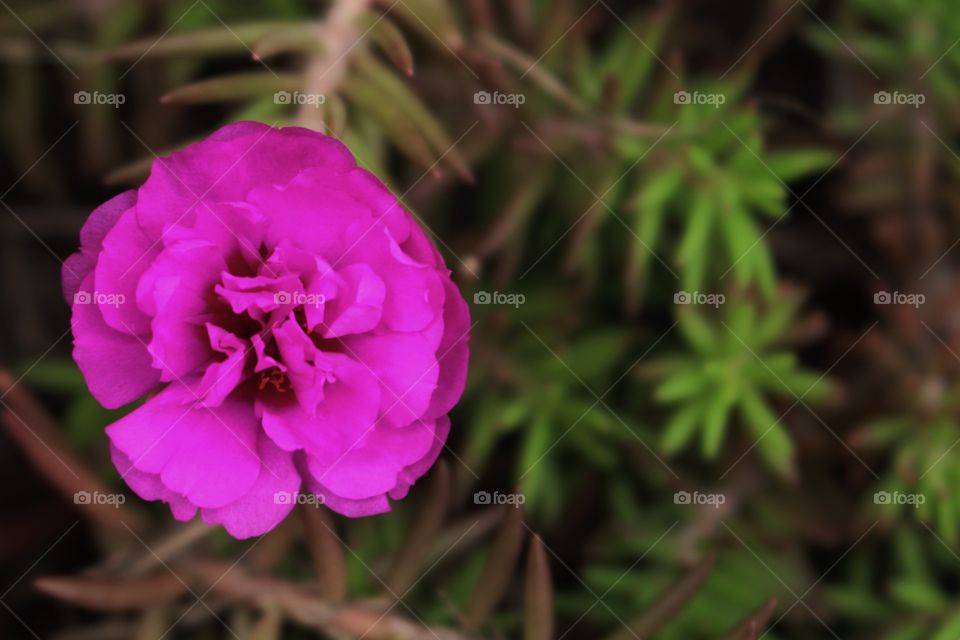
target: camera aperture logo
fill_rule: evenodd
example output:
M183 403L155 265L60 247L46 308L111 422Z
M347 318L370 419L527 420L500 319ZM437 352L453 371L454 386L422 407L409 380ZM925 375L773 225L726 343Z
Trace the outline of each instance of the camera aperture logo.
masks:
M693 292L679 291L674 294L674 303L680 305L705 305L717 308L725 303L725 295L717 293L707 293L695 291Z
M681 90L674 93L674 104L679 105L708 105L717 108L726 103L726 96L721 93L705 93L698 91L689 92Z
M685 491L679 491L674 494L674 504L679 505L711 506L717 509L726 502L726 498L724 494L720 493L702 493L698 491L691 492Z
M479 505L508 505L518 507L525 503L525 495L521 493L503 493L496 491L492 492L482 491L477 491L474 495L474 504Z
M274 103L278 105L312 106L318 108L323 105L326 101L324 94L310 93L306 93L298 91L291 92L285 91L278 91L274 93Z
M74 494L73 500L76 505L103 505L112 506L117 509L126 502L126 495L118 493L102 493L98 491L91 492L85 491L79 491Z
M74 293L74 304L83 305L95 304L99 306L112 306L116 308L125 303L126 299L124 294L116 293L105 293L97 291L90 292L81 290Z
M322 506L325 502L324 496L310 493L295 492L279 491L274 493L274 503L278 505L297 505Z
M525 303L525 295L516 293L505 293L497 291L492 292L482 291L474 293L474 304L479 305L508 305L517 308Z
M97 91L90 92L86 91L76 91L73 98L74 104L81 105L108 105L118 109L126 100L125 94L120 93L104 93Z
M886 491L879 491L874 494L874 503L878 505L910 505L917 509L926 502L926 498L924 494L918 494L904 493L897 491L890 492Z
M925 303L925 295L917 293L905 293L897 291L890 292L886 291L879 291L874 294L874 303L878 305L907 305L916 308Z
M506 105L518 108L526 102L525 94L519 93L502 93L498 91L491 92L485 91L477 91L474 95L474 104L479 105Z
M313 294L300 291L289 292L285 291L279 291L274 294L274 302L278 305L311 306L318 307L325 304L326 300L324 294Z
M904 93L897 91L892 92L882 91L874 93L874 102L876 105L897 106L911 106L917 109L926 102L926 98L925 94L919 93L914 94Z

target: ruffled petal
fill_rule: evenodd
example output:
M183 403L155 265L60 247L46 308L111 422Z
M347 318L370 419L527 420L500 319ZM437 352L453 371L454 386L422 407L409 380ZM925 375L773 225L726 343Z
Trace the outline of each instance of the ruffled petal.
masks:
M379 426L370 433L362 445L353 447L332 463L325 464L314 457L308 456L307 465L312 478L338 497L353 500L364 500L391 491L400 481L406 468L422 460L432 452L439 436L436 423L417 422L406 427L394 428Z
M337 513L352 518L357 518L380 514L390 511L390 503L385 493L359 500L344 498L337 495L321 483L312 478L308 471L303 471L304 484L310 494L317 495L319 499L328 508Z
M197 395L203 399L203 404L210 407L219 406L243 380L245 375L245 364L249 350L248 343L229 332L217 326L207 323L207 329L212 349L227 356L224 360L209 365L203 375L196 388Z
M293 508L301 483L300 475L294 466L291 454L278 448L269 438L262 434L258 438L258 451L263 464L256 481L247 493L237 500L219 508L202 510L204 522L220 524L235 538L243 539L264 534L281 522Z
M436 352L439 366L438 378L442 383L438 384L423 415L423 419L434 419L447 414L459 400L466 385L469 357L469 342L470 320L469 307L452 281L448 279L444 281L446 292L443 316L444 333Z
M327 339L353 334L358 334L373 330L380 322L386 290L384 283L366 264L349 265L340 272L343 279L342 291L329 303L329 321L325 322L322 333Z
M151 340L148 346L153 359L153 366L162 371L163 380L170 381L183 378L209 363L213 356L205 326L212 313L212 299L215 284L225 267L223 258L204 243L189 244L185 243L166 249L154 262L141 279L137 294L138 304L153 316Z
M268 245L275 246L285 241L293 241L301 248L321 257L331 264L336 264L346 250L375 223L373 214L356 193L343 189L342 176L334 174L319 174L315 172L305 172L284 186L264 186L253 189L247 197L250 203L263 211L276 212L269 220L265 240Z
M95 267L97 259L103 240L123 213L136 204L136 191L129 190L114 197L97 207L89 216L80 231L80 251L70 256L64 263L62 271L63 293L67 302L71 303L82 282Z
M91 302L75 303L72 309L72 323L74 338L73 357L84 376L91 393L103 406L112 409L133 401L157 385L161 374L151 366L151 359L146 347L140 338L116 331L105 323L98 305ZM81 290L92 292L94 277L91 272L82 283Z
M318 495L327 507L340 514L349 517L364 517L390 511L390 499L399 500L406 496L410 487L432 467L444 445L449 431L449 421L445 416L435 423L432 443L425 454L419 459L405 466L396 476L396 485L387 493L358 499L341 496L313 476L306 464L300 466L306 489L311 493Z
M367 369L346 357L332 354L334 381L325 385L323 402L318 404L312 415L297 402L274 395L258 398L257 409L265 431L277 445L286 450L302 449L319 460L331 463L352 447L363 443L376 424L381 391L378 382Z
M248 201L247 194L255 185L285 185L305 166L321 168L327 173L338 174L351 170L355 163L348 149L334 139L306 129L293 127L277 129L255 122L241 122L228 125L204 140L166 157L154 161L150 176L139 191L138 215L144 228L158 234L176 221L188 227L195 225L194 217L202 207L195 206L198 200L211 203Z
M410 464L399 474L396 486L390 492L390 498L396 500L403 499L407 495L409 488L433 466L445 444L449 433L450 421L447 416L442 416L435 421L433 441L427 453L420 459Z
M152 501L159 500L168 504L175 518L179 521L188 521L196 515L197 507L189 502L185 497L170 490L161 481L158 474L145 473L133 467L131 459L114 446L110 445L111 458L121 477L134 492L145 500Z
M386 425L403 426L419 418L427 409L438 384L439 369L435 355L436 346L430 336L417 333L403 334L389 333L380 335L368 334L345 337L343 342L349 356L358 360L372 371L382 388L380 407Z
M138 307L136 294L138 281L160 252L160 244L143 233L138 224L135 209L130 209L122 215L104 239L96 268L95 282L97 293L123 298L121 304L105 306L102 310L106 323L116 330L129 334L146 335L150 329L151 318Z
M444 291L440 272L431 264L421 263L402 250L397 241L385 226L380 224L351 246L344 259L343 264L366 264L385 282L385 298L383 304L383 324L392 331L403 332L421 331L437 318L443 306Z
M251 402L235 397L228 398L221 406L214 408L202 407L189 387L173 384L135 411L107 427L107 433L115 447L132 461L132 467L147 474L158 474L163 485L172 492L182 495L198 507L211 508L222 507L238 499L249 491L258 477L262 463L256 453L258 425Z

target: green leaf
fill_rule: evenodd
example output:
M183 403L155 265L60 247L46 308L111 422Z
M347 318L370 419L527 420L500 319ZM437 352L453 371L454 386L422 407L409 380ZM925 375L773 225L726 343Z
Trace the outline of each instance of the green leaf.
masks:
M252 47L255 57L262 60L280 54L294 52L313 54L322 53L324 49L321 41L322 25L315 22L306 22L297 25L269 31L257 38Z
M398 3L394 0L377 0L379 4L396 16L411 30L420 33L426 43L436 48L438 52L445 55L453 56L463 47L464 39L460 29L455 20L449 2L445 0L404 0Z
M624 352L627 345L625 332L617 330L603 330L589 333L572 342L564 355L564 359L570 368L580 377L585 380L601 377L611 369Z
M948 605L948 600L938 591L926 582L904 579L898 579L891 582L890 591L895 600L912 609L934 613L940 611Z
M522 481L523 492L528 502L534 504L539 500L541 492L545 489L548 466L552 464L549 455L544 455L551 446L551 423L549 414L542 412L532 420L526 431L524 441L519 460L519 475L526 474Z
M424 169L434 170L436 155L408 113L395 108L389 101L385 100L381 90L367 79L351 74L345 81L342 88L347 98L381 127L386 137L413 161Z
M161 97L161 102L176 104L197 104L247 100L273 95L276 102L284 103L283 97L276 97L287 93L287 98L301 87L302 81L299 76L292 74L275 75L269 72L256 71L216 77L189 84L178 88Z
M414 93L396 75L370 55L358 52L354 57L360 77L357 81L369 81L373 90L379 94L379 99L385 103L389 110L404 114L414 126L436 157L456 171L466 182L473 182L473 176L468 163L446 132L443 126Z
M616 112L624 112L638 100L640 89L648 82L652 71L659 63L655 52L659 51L663 40L669 32L667 25L670 12L662 10L643 15L621 30L601 57L598 65L587 74L587 79L591 81L591 97L596 102L604 77L611 76L616 79L618 91L617 98L614 108Z
M686 339L699 352L705 354L713 352L715 348L717 339L715 331L703 316L689 308L681 308L677 315L679 329Z
M734 183L728 183L721 189L721 201L723 209L720 215L721 226L725 238L733 272L741 283L749 283L755 263L750 253L762 247L758 232L754 224L742 207Z
M170 33L159 39L152 37L128 43L105 52L102 57L108 61L138 60L142 58L169 58L178 57L191 58L222 55L248 54L256 41L268 33L286 29L300 29L301 25L295 22L281 21L263 21L236 25L229 28L222 26L206 29L198 29L187 32Z
M774 469L783 476L791 475L792 467L793 443L775 414L769 408L759 395L753 389L745 389L742 393L740 399L740 406L746 425L756 440L756 447L764 460Z
M702 404L691 402L690 404L674 414L666 425L661 440L661 448L666 455L672 455L681 450L687 445L699 426L702 415Z
M671 376L659 386L657 388L654 396L657 401L667 403L683 400L700 392L705 384L704 376L700 370L683 370Z
M754 343L761 347L767 347L780 341L786 337L794 318L798 306L793 300L782 298L769 304L765 312L761 317L754 335Z
M830 167L835 159L835 154L829 151L818 149L793 149L793 150L768 154L765 160L767 167L783 182L788 184L793 181Z
M414 72L413 56L406 39L398 27L388 18L367 13L365 17L367 28L370 29L369 35L377 46L397 68L407 76L412 76Z
M717 456L721 447L728 422L729 412L736 399L736 381L730 381L728 385L717 393L708 401L708 405L705 411L704 418L702 449L704 455L711 459Z
M960 637L960 613L954 613L941 625L935 634L929 640L955 640Z
M682 278L684 285L692 291L697 291L701 287L710 252L708 248L711 239L710 235L715 215L715 204L708 192L702 190L695 193L693 202L690 207L689 217L683 239L678 251L678 256L683 269Z

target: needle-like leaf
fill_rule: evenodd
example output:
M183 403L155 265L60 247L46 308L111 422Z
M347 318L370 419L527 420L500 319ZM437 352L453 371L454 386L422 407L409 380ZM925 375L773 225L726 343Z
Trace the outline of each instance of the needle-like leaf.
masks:
M554 636L554 599L551 573L546 549L539 535L533 534L528 553L524 597L524 640L552 640Z

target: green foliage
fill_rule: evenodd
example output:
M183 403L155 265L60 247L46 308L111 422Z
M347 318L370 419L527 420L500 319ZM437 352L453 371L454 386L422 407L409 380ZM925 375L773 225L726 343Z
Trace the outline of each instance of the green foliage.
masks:
M362 9L343 24L330 24L347 3L266 0L244 3L178 1L169 3L123 2L99 13L54 2L14 8L41 38L35 42L12 17L0 22L12 45L0 48L9 111L3 146L22 183L10 198L42 196L59 206L79 197L54 165L82 170L82 183L138 184L154 155L128 136L134 129L162 154L227 121L246 119L314 127L336 136L397 193L436 240L466 294L497 290L526 298L516 306L473 304L472 360L467 394L455 411L448 449L452 522L429 541L422 583L400 602L428 624L459 628L496 553L471 524L491 532L501 526L468 498L479 489L517 491L525 497L523 535L542 530L556 587L535 583L533 592L555 596L560 633L571 639L623 633L622 622L652 625L659 640L827 637L820 616L844 638L950 640L960 636L955 577L960 529L957 401L951 391L922 406L910 397L918 376L951 390L956 382L954 340L907 348L909 361L936 362L933 373L901 367L881 386L872 378L889 345L957 314L948 302L913 320L892 306L881 347L858 333L863 296L951 261L958 172L954 149L960 84L960 16L951 0L854 0L752 9L743 42L680 3L404 0L349 4ZM120 483L108 462L102 428L122 414L99 408L70 361L49 357L22 367L23 382L53 407L67 438L109 482ZM343 556L346 591L365 605L383 600L383 583L420 514L405 502L388 516L336 523L350 551ZM53 96L75 92L74 79L52 64L41 40L80 73L85 90L130 92L125 109L58 107L57 120L79 118L84 161L52 148L41 111ZM470 637L520 637L526 617L524 588L510 573L498 608ZM730 497L724 509L679 507L669 495L704 481ZM816 95L795 99L767 93L784 67L815 75ZM826 246L837 242L885 279L866 283L843 271ZM925 225L944 208L946 243L914 263L913 236L936 236ZM924 110L877 108L876 91L924 94ZM274 568L286 580L314 578L299 547ZM518 107L474 104L477 90L524 95ZM221 556L240 557L242 546L222 534L209 546ZM679 289L722 304L670 304ZM278 102L277 92L324 97L312 105ZM956 297L951 270L925 281ZM846 208L869 210L882 222L842 219ZM713 553L716 566L691 583L684 578ZM887 134L858 139L882 114ZM814 295L793 297L787 275ZM874 495L913 496L913 501L885 503ZM132 148L142 158L116 168ZM472 547L452 549L461 533Z
M915 86L925 87L945 101L956 101L960 96L957 82L960 77L960 51L955 46L960 34L960 18L952 0L853 0L842 14L843 22L831 30L821 27L812 31L814 43L836 55L850 57L851 51L882 76L896 79L898 84L888 89L912 93ZM910 84L899 85L900 80L909 80Z
M794 353L777 347L789 330L796 307L796 301L782 299L763 314L747 301L735 301L724 307L722 316L711 319L690 307L682 307L678 315L678 325L691 352L663 361L655 369L664 376L654 392L657 401L678 406L664 426L661 445L669 456L686 447L699 430L702 454L708 458L715 458L721 450L727 430L735 412L755 444L758 453L771 468L785 476L792 472L793 445L780 416L769 404L767 397L784 398L788 403L815 402L824 399L828 389L821 376L799 368Z
M509 379L501 381L474 376L468 394L477 404L466 432L463 461L471 469L482 470L491 464L498 442L515 439L514 478L526 500L526 508L550 521L557 521L565 504L564 494L557 489L567 486L570 472L566 460L573 459L599 470L615 465L623 445L637 437L638 426L634 417L611 409L606 391L616 382L629 337L623 330L595 329L576 336L575 340L563 339L556 328L544 323L551 314L549 296L534 295L517 310L522 324L507 337L509 348L501 353L512 356L509 361L483 362L483 354L478 354L478 369L489 375L497 371L509 372ZM482 313L474 320L484 325L486 316Z
M960 502L954 489L960 482L960 461L953 455L958 437L958 425L952 415L942 415L927 419L891 418L871 425L867 433L865 445L872 448L893 447L895 452L890 471L876 486L874 511L880 518L906 521L921 520L952 545L960 541Z
M866 554L859 554L853 558L847 571L846 581L840 586L832 586L827 591L827 596L836 609L882 640L949 640L956 637L960 627L960 612L956 606L954 589L945 585L945 580L955 575L956 554L945 544L933 536L929 530L906 525L897 529L893 535L892 554L892 567L885 569Z
M732 274L740 285L758 284L769 298L775 293L776 274L769 249L762 241L764 233L755 216L764 216L778 222L790 209L787 203L789 183L829 166L833 156L824 150L802 149L770 153L765 147L759 115L754 108L734 106L741 90L730 84L696 90L702 95L722 96L731 106L683 105L669 139L655 149L627 136L617 142L625 159L645 156L638 169L632 200L638 244L633 267L639 271L637 279L642 281L653 254L665 250L676 257L682 287L695 292L708 284L708 274ZM674 243L663 237L672 218L679 223Z

